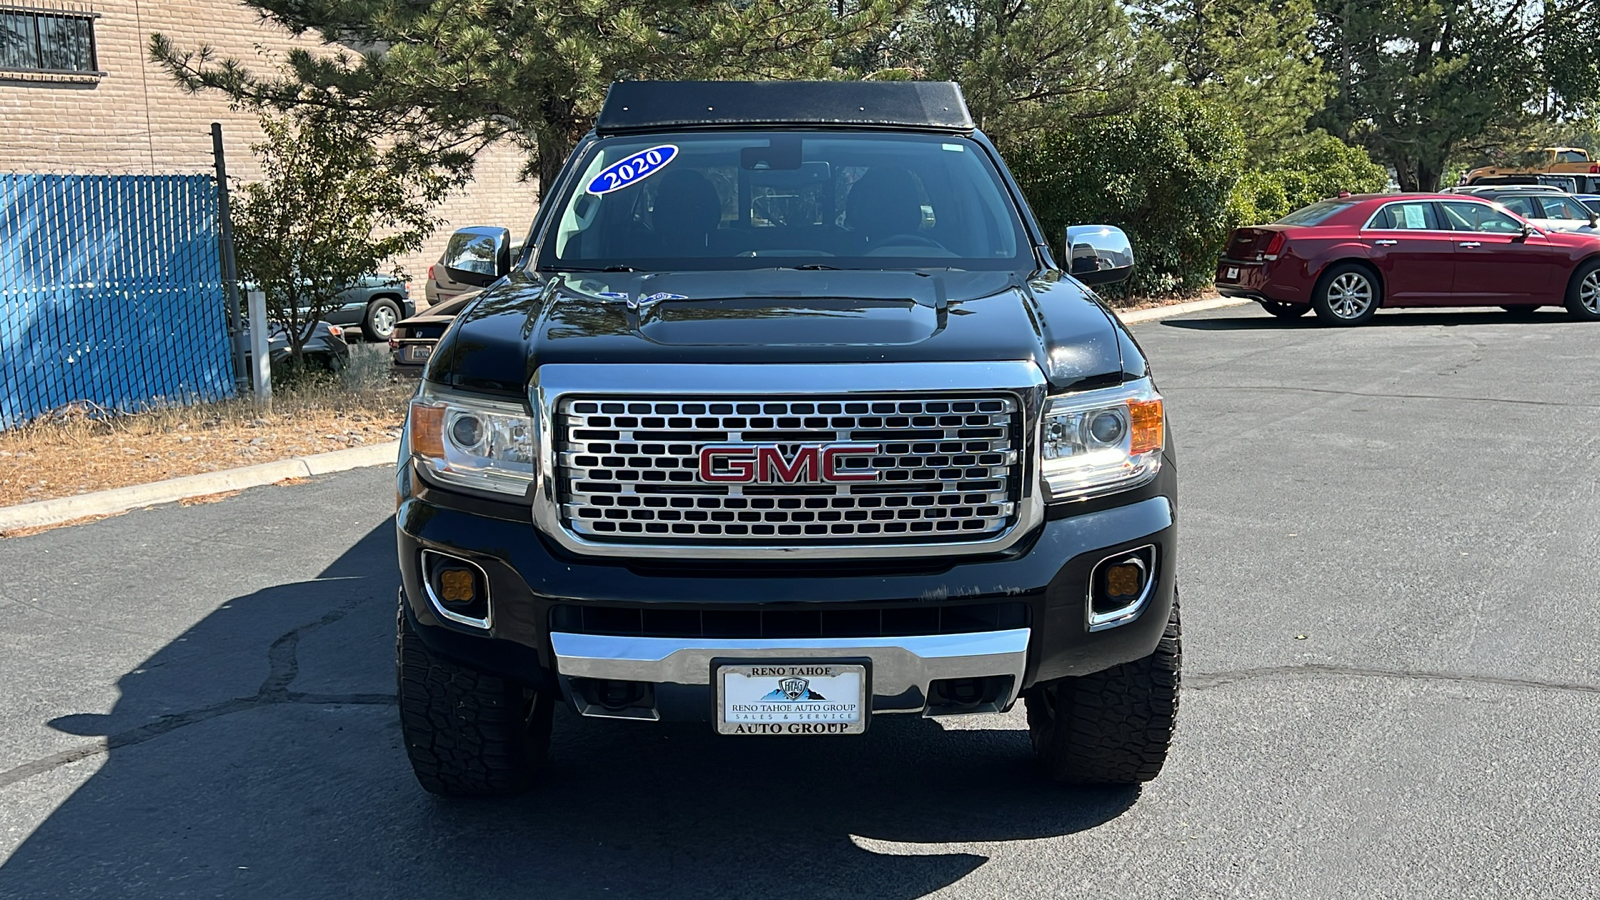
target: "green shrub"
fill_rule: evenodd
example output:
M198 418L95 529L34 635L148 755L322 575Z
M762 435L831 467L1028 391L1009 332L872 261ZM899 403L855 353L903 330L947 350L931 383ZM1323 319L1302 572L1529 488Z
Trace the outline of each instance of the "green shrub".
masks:
M1234 213L1237 224L1248 225L1271 222L1296 209L1344 191L1352 193L1370 193L1383 191L1389 182L1385 168L1373 162L1364 149L1348 145L1335 137L1322 133L1306 149L1288 156L1264 171L1251 172L1241 179L1235 192Z
M1231 218L1235 225L1264 224L1275 220L1294 208L1290 203L1284 182L1277 174L1259 171L1252 171L1244 174L1236 186L1232 200Z
M1133 244L1136 260L1135 271L1123 290L1138 295L1199 288L1210 284L1219 250L1235 220L1234 197L1244 163L1243 136L1228 113L1206 105L1184 90L1150 98L1128 114L1088 121L1063 123L1065 127L1004 141L1003 153L1047 235L1059 246L1068 225L1088 223L1107 224L1124 228Z

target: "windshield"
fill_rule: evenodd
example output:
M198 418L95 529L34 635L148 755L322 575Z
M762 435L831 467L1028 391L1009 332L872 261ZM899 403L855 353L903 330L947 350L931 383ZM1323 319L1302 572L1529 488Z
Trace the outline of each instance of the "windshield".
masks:
M1349 206L1351 201L1337 200L1324 200L1312 204L1290 213L1277 220L1274 224L1279 224L1299 226L1312 226L1319 225L1335 214Z
M578 175L548 220L537 263L541 270L601 270L696 271L808 266L847 269L945 268L1003 270L1034 264L1023 227L998 175L979 144L956 136L790 131L663 135L609 139L596 143L578 164Z

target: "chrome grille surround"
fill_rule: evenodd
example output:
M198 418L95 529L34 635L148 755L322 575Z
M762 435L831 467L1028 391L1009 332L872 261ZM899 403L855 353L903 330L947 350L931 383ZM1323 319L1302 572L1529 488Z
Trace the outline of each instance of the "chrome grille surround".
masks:
M1007 548L1044 517L1035 461L1035 434L1046 381L1033 361L924 363L607 365L551 364L538 368L530 391L539 426L541 477L533 510L536 523L566 549L593 556L713 558L863 558L896 556L911 548L920 554L987 553ZM693 477L698 450L703 444L776 443L790 450L802 443L861 442L865 437L885 450L872 461L885 472L878 482L795 489L776 485L712 486ZM894 403L894 417L914 418L928 437L895 436L870 409ZM645 429L644 418L679 419L698 403L707 408L688 428ZM683 494L670 489L638 490L639 484L679 485ZM779 422L783 412L801 418L798 430ZM749 404L774 408L774 414L751 417ZM814 413L821 404L839 405L837 416ZM770 427L751 428L750 418L773 419Z
M557 407L557 484L565 527L593 539L787 542L897 538L910 542L991 535L1005 528L1013 514L1021 464L1015 447L1020 403L1011 395L997 394L977 397L943 396L882 400L835 398L804 400L688 398L682 400L567 397ZM707 445L775 444L791 458L802 445L827 443L874 445L878 453L849 461L870 465L878 480L851 484L707 484L700 480L700 450Z

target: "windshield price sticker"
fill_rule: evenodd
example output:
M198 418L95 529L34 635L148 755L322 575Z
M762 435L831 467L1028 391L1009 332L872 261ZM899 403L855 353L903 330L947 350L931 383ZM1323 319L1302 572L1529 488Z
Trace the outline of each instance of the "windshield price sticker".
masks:
M733 665L718 667L718 732L724 734L856 734L865 731L867 713L865 667L861 664Z
M633 154L606 167L591 180L586 189L589 194L602 195L628 187L661 170L677 156L678 148L674 145L660 145Z

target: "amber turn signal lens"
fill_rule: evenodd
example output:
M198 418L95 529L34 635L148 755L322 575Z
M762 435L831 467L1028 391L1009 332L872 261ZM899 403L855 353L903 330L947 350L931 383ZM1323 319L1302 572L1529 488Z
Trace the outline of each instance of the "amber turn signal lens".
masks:
M1106 591L1109 597L1115 600L1131 599L1137 596L1142 589L1143 571L1139 566L1125 563L1108 567L1105 571Z
M414 403L411 407L410 438L410 449L412 454L432 458L442 458L445 453L443 438L445 407L425 405L421 403Z
M440 572L439 577L442 599L448 602L472 602L475 598L475 580L471 571L463 569L448 569Z
M1160 398L1152 400L1130 400L1128 406L1131 423L1131 444L1130 453L1136 455L1161 449L1164 445L1164 415L1163 402Z

